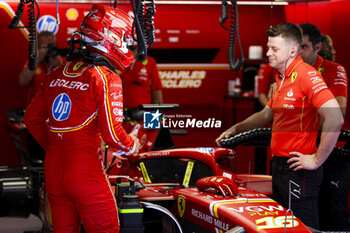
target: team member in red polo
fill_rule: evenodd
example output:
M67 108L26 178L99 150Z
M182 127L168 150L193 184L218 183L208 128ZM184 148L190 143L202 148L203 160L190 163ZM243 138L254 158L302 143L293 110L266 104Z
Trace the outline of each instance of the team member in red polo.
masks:
M308 226L315 228L319 228L318 219L317 200L322 177L322 170L321 166L332 150L338 138L343 119L339 106L323 79L315 69L303 61L299 55L302 39L302 31L296 24L284 23L267 30L268 40L268 50L267 54L270 66L277 69L281 75L277 79L277 90L265 108L225 131L215 140L219 146L222 139L247 130L264 126L273 120L271 144L271 151L274 156L272 164L273 194L275 200L284 206L288 208L289 182L293 181L296 185L292 185L292 194L291 207L294 214ZM316 148L316 140L320 122L318 113L324 118L320 146Z
M332 153L323 165L324 175L319 200L320 226L321 230L326 230L349 231L350 229L349 215L347 197L349 186L349 173L348 164L343 161L334 153ZM315 25L308 23L299 25L303 30L303 35L302 48L300 53L304 61L313 66L321 74L337 101L342 111L343 116L345 116L347 104L348 91L347 82L347 75L345 69L342 65L324 59L320 56L318 54L322 47L321 34L319 30ZM344 124L342 129L348 129L348 125ZM336 146L342 146L339 142Z
M257 85L258 85L257 89L258 95L258 100L263 107L265 107L271 97L269 92L273 93L272 92L271 88L270 90L271 84L275 83L276 75L278 75L278 71L277 70L272 68L269 64L268 64L261 66L258 73L258 80Z
M29 70L28 65L28 60L23 69L19 75L19 85L29 85L29 90L27 98L27 106L29 104L42 84L49 73L56 67L57 67L63 63L63 59L58 53L56 46L56 37L52 32L48 31L44 31L38 34L38 50L37 65L34 71Z
M148 56L144 62L140 62L135 59L134 63L125 71L120 75L123 81L124 101L124 106L131 108L137 108L141 104L149 104L153 103L162 104L163 102L162 90L162 86L158 72L156 61L152 57ZM134 49L132 50L134 55L138 54L137 53L137 46L130 47Z

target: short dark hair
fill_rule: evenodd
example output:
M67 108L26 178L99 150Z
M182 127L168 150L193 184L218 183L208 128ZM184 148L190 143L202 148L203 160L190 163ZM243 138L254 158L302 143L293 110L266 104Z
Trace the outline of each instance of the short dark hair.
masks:
M48 37L52 37L55 41L56 39L56 38L54 34L50 31L43 31L38 34L38 39L45 36Z
M303 23L305 24L300 24L300 28L301 27L303 31L303 35L306 36L306 35L309 36L309 40L312 44L314 49L315 49L315 45L320 42L321 42L321 35L320 31L317 26L314 25L310 23Z
M296 43L300 46L302 42L302 29L297 25L293 23L283 23L273 27L266 31L266 33L269 37L273 37L280 36L283 38L290 40Z

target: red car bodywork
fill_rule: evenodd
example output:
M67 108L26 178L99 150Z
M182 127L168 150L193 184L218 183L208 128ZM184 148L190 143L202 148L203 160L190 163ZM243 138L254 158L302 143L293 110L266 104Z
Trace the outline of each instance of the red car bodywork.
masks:
M302 222L295 217L293 223L291 214L288 213L286 225L284 225L287 210L266 195L271 194L271 177L263 175L237 175L227 169L221 169L236 156L234 150L223 148L186 148L184 149L175 149L147 152L132 156L128 156L128 160L124 160L118 161L122 168L111 170L116 175L126 175L144 184L145 188L136 193L141 201L155 202L168 201L172 202L171 212L182 222L189 222L209 232L226 232L236 226L243 226L246 232L280 232L286 227L288 231L292 230L294 224L294 232L311 232ZM234 180L238 187L238 192L233 196L224 197L218 193L214 187L201 192L196 186L196 180L192 180L193 177L198 180L204 174L215 176L223 176ZM180 160L186 168L184 174L180 175L176 178L179 182L174 181L175 176L169 175L179 171L173 163L173 159ZM157 164L157 170L161 170L168 171L168 173L156 172L147 169L154 160ZM160 183L157 175L169 178L168 184L166 181ZM201 164L198 168L192 164L193 169L190 172L188 168L190 163ZM113 185L117 176L111 175L110 180ZM110 162L114 152L109 152L109 160ZM190 181L184 185L186 179ZM199 172L195 169L201 169Z

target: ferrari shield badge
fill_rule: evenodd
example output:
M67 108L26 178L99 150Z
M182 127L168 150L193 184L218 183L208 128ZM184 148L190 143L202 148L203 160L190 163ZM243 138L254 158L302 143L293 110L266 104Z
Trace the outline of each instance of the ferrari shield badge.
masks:
M320 67L319 66L318 71L322 76L322 74L324 70L324 68L322 67Z
M180 216L181 218L184 214L185 210L185 198L181 196L179 196L177 200L178 210Z
M291 83L292 83L296 80L298 73L297 72L293 72L292 75L291 79Z

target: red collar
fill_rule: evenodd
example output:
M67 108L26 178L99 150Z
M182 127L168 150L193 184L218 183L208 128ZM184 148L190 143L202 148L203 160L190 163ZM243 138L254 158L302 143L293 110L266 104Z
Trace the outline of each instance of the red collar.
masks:
M324 67L323 68L324 59L320 56L318 54L317 59L313 67L321 74L323 73Z
M285 73L285 77L289 77L293 72L296 67L301 63L303 62L303 61L300 55L296 57L288 67Z

